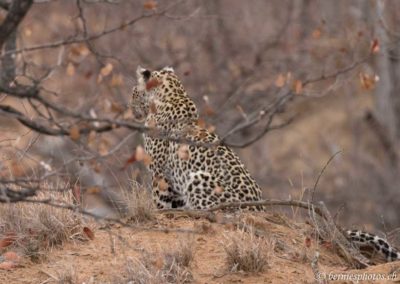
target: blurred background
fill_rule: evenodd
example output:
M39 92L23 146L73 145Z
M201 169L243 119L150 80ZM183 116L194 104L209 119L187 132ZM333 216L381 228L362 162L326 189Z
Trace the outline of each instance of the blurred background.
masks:
M400 119L400 2L393 0L349 0L331 1L303 0L290 1L192 0L186 1L51 0L33 2L18 26L6 36L0 34L0 41L3 45L0 92L0 183L15 181L13 186L27 186L27 180L43 187L71 190L98 214L111 214L110 204L118 201L114 194L129 187L133 179L146 184L146 174L143 163L132 162L136 146L142 144L139 128L128 107L131 89L135 83L135 70L138 65L151 69L172 66L201 111L205 125L219 134L227 144L233 147L263 189L265 198L323 200L341 225L385 231L397 228L400 220L399 157ZM17 4L0 0L0 19L3 28ZM19 4L32 1L15 0ZM245 125L237 131L230 130Z

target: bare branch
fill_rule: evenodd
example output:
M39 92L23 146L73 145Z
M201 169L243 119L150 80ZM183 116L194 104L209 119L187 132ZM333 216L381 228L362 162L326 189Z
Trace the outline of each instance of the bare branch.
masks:
M0 49L7 39L12 33L16 31L17 27L24 17L30 8L34 0L15 0L11 3L8 14L3 22L0 26Z
M14 80L15 76L15 59L12 53L4 57L1 63L2 67L1 80L2 84L8 85ZM4 45L4 50L5 52L16 49L16 33L15 31L9 36Z
M128 21L114 27L107 29L102 32L92 35L84 37L79 38L75 37L41 45L32 46L30 47L26 47L5 53L3 55L10 53L16 54L24 52L30 52L39 50L57 48L63 46L70 45L76 43L84 43L96 40L105 36L125 29L144 19L163 15L171 9L183 1L177 1L164 9L158 12L151 13L147 14L143 14ZM25 1L33 1L31 0L25 0ZM20 1L24 1L24 0L19 0Z
M8 10L10 7L10 3L5 0L1 0L0 3L0 8L5 9L3 10Z
M325 164L323 168L321 170L317 178L313 188L311 197L311 201L314 201L314 196L320 179L322 175L325 171L328 166L338 154L342 153L342 150L339 150L331 156Z
M26 199L35 195L37 190L32 188L30 189L17 190L13 190L9 188L0 188L0 203L14 203L26 200Z
M285 90L285 93L281 96L273 103L268 106L261 109L251 115L251 118L246 120L242 123L233 128L226 134L221 139L224 144L235 147L246 147L251 144L262 138L265 134L271 130L280 128L290 123L291 120L279 126L272 126L273 118L289 100L293 97L293 93L289 90ZM262 131L261 131L254 137L245 142L237 143L232 142L228 142L227 139L233 135L258 123L264 119L265 118L268 120Z

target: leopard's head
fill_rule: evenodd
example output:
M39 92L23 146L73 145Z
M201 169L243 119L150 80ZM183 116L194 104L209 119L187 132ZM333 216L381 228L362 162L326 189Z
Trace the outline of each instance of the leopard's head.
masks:
M149 111L154 112L153 105L157 108L165 102L176 104L177 108L182 108L182 104L184 104L188 107L178 115L185 116L189 111L193 117L197 117L197 110L191 99L189 99L184 89L182 84L172 68L170 67L165 67L160 70L152 71L138 66L136 72L137 80L137 84L133 89L133 93L131 102L131 106L134 114L137 119L145 119L148 117ZM176 111L180 112L181 110Z
M136 73L137 77L138 87L139 91L143 91L149 96L155 96L159 99L176 95L184 95L185 92L182 84L172 68L170 67L165 67L160 70L151 71L142 67L138 66Z

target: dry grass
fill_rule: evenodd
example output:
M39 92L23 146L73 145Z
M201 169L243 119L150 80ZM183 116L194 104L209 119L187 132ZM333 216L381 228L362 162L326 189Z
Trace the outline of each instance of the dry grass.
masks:
M82 283L79 279L78 275L76 271L73 267L69 267L69 268L64 269L58 273L57 274L57 278L56 283L59 284L77 284Z
M192 246L193 242L187 240L178 242L176 246L173 250L162 253L161 255L144 252L140 259L129 259L126 264L125 273L124 277L119 276L115 277L113 283L132 283L145 284L168 283L175 283L182 284L191 283L194 281L193 276L189 268L190 264L193 259L193 251Z
M154 210L155 212L154 204L152 200L151 193L143 187L135 183L132 188L131 192L125 192L123 196L124 201L127 205L126 217L130 220L136 223L140 223L152 220L154 219Z
M81 233L83 226L81 216L69 210L62 209L43 204L21 203L15 204L0 204L0 239L13 237L11 239L15 240L11 247L19 251L28 256L35 261L39 260L46 255L46 251L65 242L77 233ZM73 199L72 194L68 192L66 193L52 193L40 193L37 199L50 198L58 201L71 204Z
M226 241L222 244L226 253L226 261L229 271L234 272L238 271L251 272L263 272L268 267L270 256L274 249L274 241L256 236L253 232L253 228L248 226L246 230L238 230L235 232L225 236Z
M168 283L190 283L194 280L192 274L189 269L190 264L192 261L194 256L193 251L193 241L188 240L184 241L183 240L178 243L175 249L164 254L164 264L162 276L166 279Z

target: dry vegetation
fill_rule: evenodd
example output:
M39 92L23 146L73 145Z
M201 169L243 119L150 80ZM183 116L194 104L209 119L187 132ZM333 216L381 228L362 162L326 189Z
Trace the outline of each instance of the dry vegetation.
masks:
M126 211L124 215L131 221L136 223L140 223L153 220L155 212L155 206L152 200L149 190L135 182L130 191L124 191L123 196L124 203L126 204Z
M341 211L341 222L348 226L363 224L370 229L383 230L382 217L388 230L398 227L398 140L396 132L396 95L395 61L389 59L397 56L397 1L380 0L321 2L312 0L286 1L271 0L249 3L238 0L205 2L201 1L122 1L112 4L102 1L48 1L32 4L16 29L16 38L10 37L1 60L5 75L1 84L1 183L26 178L51 180L55 175L66 180L55 185L65 190L76 185L81 188L83 203L89 207L111 207L116 203L108 192L120 192L122 188L128 188L131 177L144 178L143 168L132 162L133 152L140 143L141 124L134 120L127 106L136 68L139 64L152 69L167 65L173 66L201 111L205 125L218 133L226 144L234 146L246 165L264 190L265 197L284 198L300 195L306 199L322 167L333 154L342 150L330 165L319 183L315 198L324 200L332 212ZM87 188L100 187L98 196L87 196ZM7 5L0 10L1 20L7 15ZM263 110L272 110L261 117L257 115ZM270 132L281 124L284 128ZM17 188L27 184L15 182Z
M129 282L142 284L163 283L177 283L181 284L190 283L194 281L192 273L189 266L193 259L193 242L186 240L182 240L175 244L176 248L166 250L160 253L151 253L144 251L138 259L127 259L125 266L125 270L122 275L115 278L115 283L129 283Z
M321 241L320 234L324 228L318 228L311 214L307 223L293 221L302 218L294 214L289 217L275 212L263 213L238 212L234 213L217 212L214 219L200 214L196 217L185 211L171 211L163 213L145 209L151 200L150 195L137 191L133 196L139 196L135 201L135 208L143 208L139 210L129 210L125 218L119 219L117 223L103 221L95 226L80 215L71 211L42 204L20 203L2 206L2 234L1 242L10 241L7 246L1 247L2 257L11 252L16 252L19 258L4 274L0 274L0 281L7 283L33 283L40 282L78 284L83 283L141 283L145 284L168 283L229 283L237 281L247 283L297 283L301 281L311 284L314 280L314 269L312 262L318 252L319 257L316 269L325 273L333 271L339 273L355 267L344 259L333 240ZM350 270L346 272L360 275L373 271L388 275L400 269L397 263L380 265L361 270ZM70 202L71 194L46 195L61 202ZM14 237L10 240L10 231Z
M255 236L252 227L248 227L246 231L243 229L225 236L225 240L222 244L226 253L226 260L229 271L233 272L237 271L252 272L263 272L265 269L270 268L269 261L271 259L270 254L273 253L274 249L273 241L260 237Z
M83 217L78 213L68 210L53 207L43 204L20 203L14 204L0 204L0 238L1 242L0 249L5 249L15 251L29 258L33 261L39 261L46 257L47 253L55 247L59 247L67 241L82 238L84 223ZM72 193L51 193L43 193L38 195L36 199L51 198L59 202L68 204L72 202Z
M54 280L56 280L55 282L58 284L76 284L81 283L81 282L78 277L75 270L71 267L67 267L61 271L57 273L57 275Z

